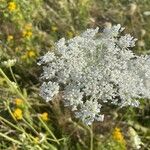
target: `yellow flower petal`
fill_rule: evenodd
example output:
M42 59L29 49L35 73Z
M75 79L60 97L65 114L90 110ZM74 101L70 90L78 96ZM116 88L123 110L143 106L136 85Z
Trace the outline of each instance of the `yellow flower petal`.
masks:
M29 50L31 51L28 51L28 56L31 57L35 57L36 55L36 54L33 50Z
M15 2L9 2L8 5L8 10L11 12L15 11L17 7Z
M23 118L23 114L21 109L17 108L18 109L15 109L13 113L14 117L18 120L21 120Z
M18 106L22 104L23 104L23 100L18 98L15 99L15 104Z
M123 144L125 144L124 136L122 134L120 128L118 128L116 127L113 132L113 138L117 141Z
M45 112L41 114L40 115L41 119L45 121L48 121L48 114L49 113Z
M22 36L26 38L30 38L32 36L32 32L31 31L27 31L25 29L22 33Z

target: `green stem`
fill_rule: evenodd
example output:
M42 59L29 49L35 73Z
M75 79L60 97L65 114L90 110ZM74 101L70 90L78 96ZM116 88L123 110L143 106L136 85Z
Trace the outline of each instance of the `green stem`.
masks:
M56 142L56 140L49 138L45 138L50 141ZM66 139L64 138L60 138L62 139L58 139L58 141L62 141Z
M4 118L0 116L0 120L1 120L14 128L17 129L17 130L22 132L22 130L10 122L8 121Z
M41 116L38 116L38 117L40 121L43 125L45 128L54 139L57 144L60 145L60 143L58 139L57 139L53 133L47 126L44 121L39 117Z
M83 123L83 125L90 133L90 150L93 150L93 142L94 140L93 141L94 137L93 130L93 126L92 125L90 126L84 125Z
M91 125L90 129L89 127L90 131L90 150L93 150L93 126Z
M19 95L21 99L22 98L29 108L30 106L30 105L27 101L25 97L23 95L12 83L6 75L0 67L0 72L2 75L6 80L9 86L13 88L18 95L18 97Z
M15 77L14 73L11 66L10 68L9 66L9 69L13 79L17 85L18 86L20 93L21 91L21 90L17 81Z
M38 145L35 146L40 150L44 150Z
M29 124L25 119L21 119L34 131L36 135L40 135L39 134L36 130L31 124L30 126L30 122Z
M10 141L17 144L21 145L22 144L18 141L12 138L11 138L8 136L4 134L0 133L0 136L8 140L9 141Z
M14 75L13 71L11 67L9 67L9 69L13 79L16 83L18 85L17 81Z
M32 140L23 128L21 126L21 129L16 126L10 122L8 121L4 118L0 116L0 120L1 120L6 123L10 126L23 133L27 135L31 140L32 142Z
M6 102L6 106L8 110L8 111L16 123L17 121L17 120L14 116L9 106L9 101L7 104Z

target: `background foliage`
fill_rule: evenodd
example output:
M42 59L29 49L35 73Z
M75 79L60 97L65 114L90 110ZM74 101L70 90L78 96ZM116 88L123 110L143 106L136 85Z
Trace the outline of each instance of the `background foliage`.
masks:
M54 42L63 36L68 39L80 33L89 27L94 27L99 26L101 30L105 26L119 23L126 28L125 32L131 33L135 37L139 39L133 51L138 54L149 54L150 46L150 0L62 0L10 0L0 0L0 73L0 149L28 150L30 149L35 150L39 149L44 150L48 149L73 150L81 150L93 148L95 150L114 150L137 149L140 144L142 150L150 149L150 102L147 100L141 100L140 108L128 108L120 109L113 106L107 106L105 111L106 117L104 122L95 122L92 127L85 126L80 121L75 119L68 108L64 108L61 100L61 96L56 97L56 100L48 104L38 96L40 83L39 78L41 70L37 65L38 58L53 48ZM17 59L15 64L2 63L10 59Z

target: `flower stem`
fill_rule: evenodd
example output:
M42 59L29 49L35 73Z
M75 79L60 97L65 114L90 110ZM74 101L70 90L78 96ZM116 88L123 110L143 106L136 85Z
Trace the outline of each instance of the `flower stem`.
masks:
M9 141L10 141L17 144L21 145L21 142L18 141L2 133L0 133L0 136L8 140Z
M21 99L22 98L29 108L30 106L30 105L26 99L23 95L12 83L6 75L0 67L0 73L5 79L9 86L13 88L18 95L18 97L19 95Z
M58 139L57 139L53 133L48 127L45 123L40 117L39 115L38 117L40 121L43 125L45 128L54 139L57 144L60 145L60 143Z
M90 150L93 150L93 126L91 125L89 129L90 129Z

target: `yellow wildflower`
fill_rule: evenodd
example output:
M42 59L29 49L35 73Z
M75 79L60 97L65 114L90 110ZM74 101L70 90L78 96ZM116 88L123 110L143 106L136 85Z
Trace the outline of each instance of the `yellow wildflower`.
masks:
M22 35L23 37L30 38L32 35L32 24L30 22L28 25L27 23L24 27L24 31L23 29Z
M23 114L21 109L17 108L18 109L15 109L13 113L14 117L18 120L21 120L23 118Z
M35 57L36 55L35 51L31 50L28 51L28 56L31 57Z
M45 121L48 121L48 114L49 113L45 112L41 114L40 115L41 119Z
M18 106L23 104L23 100L19 98L16 98L15 100L15 104Z
M9 41L13 40L13 36L12 35L8 35L7 40L8 41Z
M17 7L15 2L9 2L8 5L8 10L11 12L15 11Z
M59 29L55 26L52 26L51 29L54 33L55 32Z
M26 31L25 29L22 33L23 37L30 38L32 36L32 32L30 31Z
M125 144L125 140L123 135L122 134L120 130L121 129L116 127L113 132L113 138L117 141L123 144Z
M33 50L28 50L25 54L21 56L21 60L22 59L34 58L36 56L36 52Z
M39 139L40 141L39 137L35 137L34 140L35 145L36 144L39 143Z
M32 25L33 24L29 23L25 25L24 29L27 30L31 30L32 29Z

